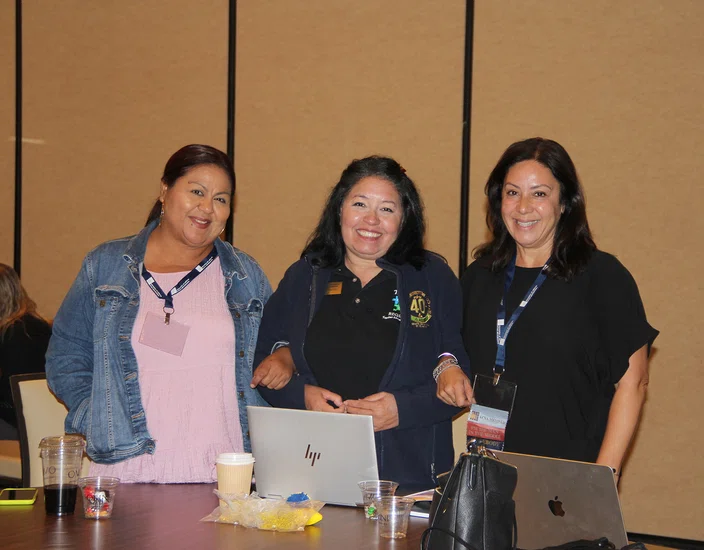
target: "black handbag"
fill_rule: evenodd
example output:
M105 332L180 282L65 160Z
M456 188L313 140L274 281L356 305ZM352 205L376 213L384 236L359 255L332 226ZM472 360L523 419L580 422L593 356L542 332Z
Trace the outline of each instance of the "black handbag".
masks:
M485 448L470 441L470 450L462 454L450 473L438 479L442 485L435 490L429 518L430 526L424 532L421 539L421 550L508 550L516 547L517 533L513 495L517 482L517 468L501 461Z

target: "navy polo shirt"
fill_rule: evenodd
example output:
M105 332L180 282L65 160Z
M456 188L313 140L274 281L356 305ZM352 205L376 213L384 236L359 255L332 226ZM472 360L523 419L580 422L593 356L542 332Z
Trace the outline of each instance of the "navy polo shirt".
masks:
M307 330L304 351L306 359L320 387L339 394L343 400L363 398L378 392L382 378L393 358L397 343L401 316L398 302L395 275L384 269L363 288L357 276L343 265L332 273L322 303Z

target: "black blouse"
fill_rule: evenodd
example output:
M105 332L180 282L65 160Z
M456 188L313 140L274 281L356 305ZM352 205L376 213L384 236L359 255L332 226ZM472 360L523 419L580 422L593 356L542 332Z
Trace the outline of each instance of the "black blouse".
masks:
M548 278L531 300L511 330L506 343L505 378L518 384L514 408L506 430L505 451L595 462L603 439L614 388L628 368L630 356L644 345L651 345L658 333L648 323L636 283L624 266L612 255L596 250L584 272L569 283ZM491 273L486 263L480 260L473 263L462 278L464 317L463 339L469 355L472 372L491 375L496 355L496 313L503 291L504 273ZM507 298L507 319L533 283L541 268L518 268Z

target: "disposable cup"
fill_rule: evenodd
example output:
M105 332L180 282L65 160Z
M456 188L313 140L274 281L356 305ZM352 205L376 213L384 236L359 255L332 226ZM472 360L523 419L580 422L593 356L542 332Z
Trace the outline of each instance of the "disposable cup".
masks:
M375 499L386 496L393 496L398 487L398 483L392 481L382 480L368 480L359 482L358 485L362 493L365 516L368 519L376 519L376 508L373 503Z
M253 467L255 460L251 453L221 453L216 460L218 491L225 494L235 494L244 495L250 493L252 479Z
M39 444L42 461L45 508L47 514L60 516L74 513L77 493L77 482L80 475L83 454L85 446L85 441L82 437L74 435L44 437Z
M377 515L379 530L379 535L384 538L389 538L394 539L405 538L407 533L409 517L414 500L410 498L396 496L376 498L374 502L377 509Z
M116 489L120 482L120 478L99 476L97 477L86 477L78 479L78 485L81 489L84 517L90 519L103 519L110 518L113 511Z

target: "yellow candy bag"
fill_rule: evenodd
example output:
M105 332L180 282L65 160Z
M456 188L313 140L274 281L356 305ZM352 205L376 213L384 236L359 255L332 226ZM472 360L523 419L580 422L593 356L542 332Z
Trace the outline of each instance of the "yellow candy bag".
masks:
M201 520L222 523L228 523L256 529L285 532L302 531L306 525L316 523L322 518L318 511L325 505L320 501L307 500L300 502L289 502L277 499L262 498L255 492L250 495L238 495L224 494L214 489L214 492L224 504L215 509L212 513Z

